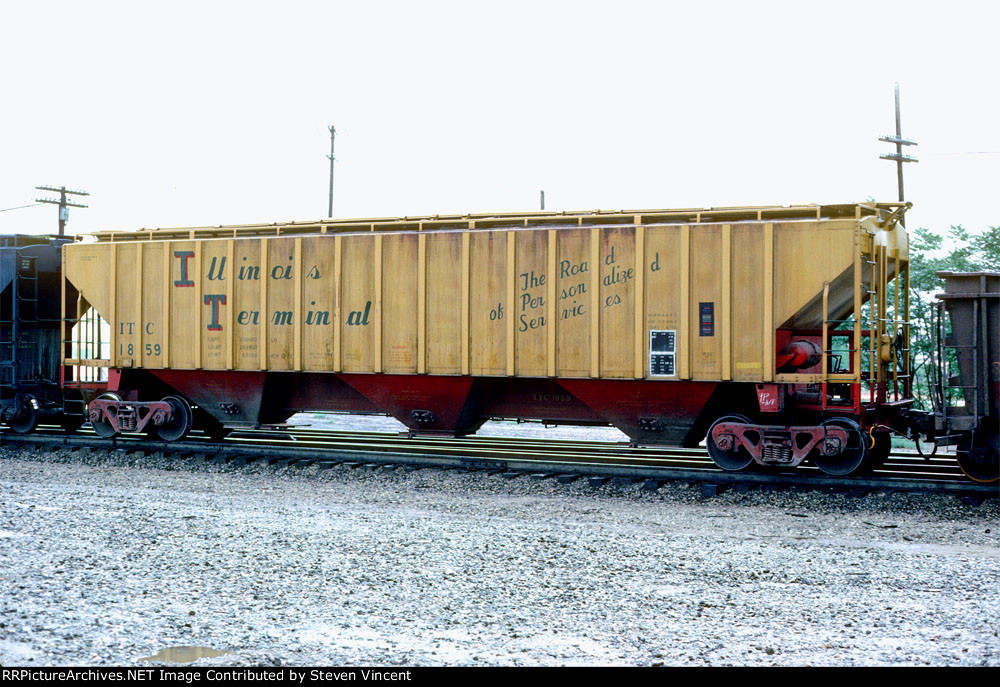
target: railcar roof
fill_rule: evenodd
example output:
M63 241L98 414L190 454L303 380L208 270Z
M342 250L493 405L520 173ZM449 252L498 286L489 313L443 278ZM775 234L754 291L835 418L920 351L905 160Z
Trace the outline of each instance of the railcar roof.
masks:
M15 234L4 234L0 236L0 247L5 248L18 248L43 245L55 245L62 243L73 241L73 236L39 235Z
M845 219L878 216L881 221L890 222L906 211L912 203L866 203L849 204L727 207L670 209L608 210L547 212L494 213L338 219L298 222L145 229L134 231L102 231L91 234L99 241L185 240L217 238L250 237L378 231L400 231L588 226L624 224L690 224L747 221L771 221Z

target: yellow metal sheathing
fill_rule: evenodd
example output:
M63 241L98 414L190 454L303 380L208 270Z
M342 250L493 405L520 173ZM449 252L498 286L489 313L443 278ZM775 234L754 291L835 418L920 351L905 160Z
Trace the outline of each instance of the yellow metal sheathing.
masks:
M635 277L635 229L631 226L603 228L601 232L600 263L597 273L600 277L599 289L600 323L600 368L602 378L633 378L635 369L634 358L634 311L637 300L634 293Z
M168 246L164 244L151 244L143 244L141 284L136 284L136 291L140 294L142 303L142 315L137 324L141 351L141 367L156 368L162 367L166 352L164 346L166 329L163 322L164 297L168 290L164 276L165 256Z
M656 379L772 381L775 329L784 326L821 329L823 284L830 282L830 309L852 309L861 299L855 294L858 234L875 233L875 243L892 249L893 265L906 261L906 236L902 229L881 230L874 218L807 220L647 223L638 215L619 225L562 221L559 226L504 225L470 228L408 224L406 230L276 236L230 234L227 238L124 241L73 244L66 247L66 276L112 325L112 365L120 367L291 370L362 373L632 378L649 376L650 330L672 332L674 373Z
M139 294L135 289L135 278L128 278L133 274L137 264L138 244L124 244L117 247L117 276L115 309L119 324L114 330L115 352L120 367L136 367L139 347Z
M81 243L72 245L72 249L68 250L64 247L63 260L65 277L79 289L85 300L106 317L110 312L110 282L108 272L110 268L110 246L105 244Z
M794 222L776 223L774 230L774 267L775 273L774 318L778 326L819 329L822 325L821 295L825 281L833 283L840 277L842 281L850 281L853 275L854 234L857 224L852 221L832 221L828 222ZM803 308L811 301L815 304L804 313ZM851 293L849 287L844 293Z
M197 285L203 281L196 272L197 263L196 259L201 245L207 242L177 241L170 244L170 268L168 273L166 287L170 293L169 314L169 359L164 361L163 367L186 369L196 368L195 344L200 334L201 309L197 303ZM123 315L120 311L116 313L119 331L125 322ZM118 270L127 269L128 265L120 265ZM157 321L151 320L155 327Z
M674 330L678 342L684 341L688 327L683 301L684 293L682 275L688 260L687 255L682 251L683 235L687 226L674 226L646 227L645 246L645 332L652 330ZM643 350L647 351L648 341L643 341ZM679 360L676 368L680 370Z
M299 318L300 313L295 312L295 291L300 274L300 266L294 263L294 238L277 238L268 240L268 260L266 321L267 351L267 370L289 370L293 368L294 344L294 324Z
M571 377L586 377L590 375L591 361L591 330L590 323L593 316L588 288L591 282L590 257L590 242L592 238L589 228L559 230L558 235L558 251L556 271L556 325L557 375Z
M417 336L418 314L417 299L418 237L413 233L388 235L383 237L382 270L382 372L394 374L417 373Z
M228 333L232 331L224 317L228 311L224 302L229 303L226 295L229 279L226 271L228 266L228 241L201 242L201 255L203 279L199 279L202 285L200 289L196 289L196 296L200 293L197 303L200 314L200 344L201 350L200 367L206 369L226 369L229 365L227 354L229 348Z
M722 337L730 335L730 328L721 321L722 279L721 271L722 241L722 230L720 225L710 225L693 230L691 238L690 305L688 313L688 326L691 333L690 352L691 378L697 380L718 380L722 378L721 343ZM711 307L713 335L704 335L699 324L703 307Z
M374 255L375 237L371 235L343 236L343 251L340 293L342 298L341 313L342 324L341 335L342 372L374 372L373 352L374 348Z
M542 230L516 231L516 244L514 301L510 306L510 315L514 318L515 338L515 376L547 376L546 349L547 345L548 309L546 303L548 297L547 280L547 262L548 242L547 231Z
M507 286L513 276L507 268L508 252L508 236L513 237L513 233L494 231L474 232L470 238L470 264L476 266L475 273L470 276L470 370L473 375L505 375L507 371L507 353L508 323L513 321ZM435 352L428 357L428 366L445 374L460 374L460 343L461 329L452 314L454 307L448 296L459 291L461 274L455 267L461 258L461 242L456 234L432 234L427 238L433 246L430 275L433 280L428 299L430 319L428 350Z
M302 249L304 274L302 299L304 316L297 318L296 323L302 326L302 368L306 370L331 371L335 369L333 328L336 294L334 278L335 241L329 238L317 237L302 238Z
M232 334L234 368L242 370L260 370L260 358L259 344L261 337L261 323L264 317L260 311L261 291L260 265L261 249L261 241L251 239L234 242L234 266L235 282L232 289L234 295L232 304L227 303L226 309L235 313L235 324Z
M731 313L732 323L731 349L732 361L732 379L738 381L759 381L763 378L764 332L764 310L762 306L765 291L764 248L764 228L759 224L742 223L732 225L731 283L740 286L732 289Z

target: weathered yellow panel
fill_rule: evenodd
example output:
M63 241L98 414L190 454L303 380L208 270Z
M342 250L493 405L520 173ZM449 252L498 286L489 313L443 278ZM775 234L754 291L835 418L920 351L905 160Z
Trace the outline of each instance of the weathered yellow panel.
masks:
M516 236L516 270L515 301L512 315L516 316L515 363L515 373L519 376L547 376L547 345L548 309L547 268L548 240L547 231L517 231Z
M295 293L297 286L299 268L294 259L295 246L293 238L268 239L267 301L266 317L268 369L275 370L293 370L294 354L294 324L299 314L295 312Z
M633 377L638 378L645 378L648 373L648 367L646 363L646 339L644 286L646 273L645 258L645 227L641 224L641 220L637 218L635 232L635 282L633 286L634 296L633 337Z
M429 374L460 374L462 370L462 233L432 233L426 236L426 365ZM492 255L481 251L485 243L491 249L493 240L493 232L474 236L471 241L470 265L472 274L476 275L471 284L470 293L470 331L476 331L469 338L482 344L469 349L473 359L477 361L488 356L487 348L491 343L488 332L481 327L483 320L489 321L489 312L483 318L484 296L489 302L488 284L497 277L484 271L496 267L491 261Z
M722 288L721 267L720 257L722 253L722 228L718 225L711 225L692 228L690 249L691 263L691 281L689 319L691 338L690 342L691 378L697 380L719 380L722 375L722 337L730 335L728 323L720 321Z
M110 284L109 275L111 250L114 244L94 244L76 243L64 247L63 252L64 275L80 292L93 307L106 318L110 313Z
M594 287L591 277L595 272L591 267L591 233L589 228L563 229L558 232L558 255L556 285L556 341L557 363L556 368L558 376L575 377L586 377L590 375L591 359L591 294Z
M382 256L382 372L398 374L417 372L417 329L418 309L417 304L418 238L415 233L405 234L391 234L383 237Z
M306 370L328 371L334 369L334 325L336 292L334 275L335 253L335 241L330 237L307 237L302 240L303 295L302 299L304 311L302 342L302 367Z
M225 318L227 314L228 302L226 289L228 260L228 241L201 241L201 268L202 272L200 306L201 355L200 367L206 369L227 369L227 356L229 332Z
M461 361L461 371L463 375L469 374L470 344L469 338L470 324L470 294L472 277L471 272L471 242L469 233L462 233L462 250L461 267L462 271L461 286L461 344L462 350L460 355Z
M192 369L196 367L196 344L201 332L197 325L200 308L197 301L198 284L202 281L198 279L197 257L204 242L186 241L179 241L170 243L170 268L167 287L170 291L168 359L165 367L181 369ZM119 248L129 244L120 244Z
M266 319L266 314L261 312L261 286L263 282L260 261L262 240L237 240L234 249L234 301L231 307L235 313L234 340L234 365L237 369L250 370L261 370L261 359L260 348L262 324Z
M342 300L341 313L342 321L341 333L342 368L344 372L374 372L374 302L375 298L374 277L375 236L369 235L343 236L342 280L341 289Z
M141 367L155 369L164 367L164 334L166 330L163 315L164 294L166 290L166 281L164 271L166 244L143 244L142 257L142 286L141 290L142 312L140 333L141 349Z
M820 328L822 324L821 307L816 307L825 281L833 282L839 277L850 291L853 271L854 239L857 223L853 221L840 220L821 222L796 222L776 223L774 231L774 327ZM804 310L811 301L815 307Z
M602 377L617 378L632 378L634 374L634 312L636 300L634 296L635 272L635 231L633 226L605 228L601 229L600 262L600 367Z
M682 266L681 242L682 226L657 226L645 228L645 253L647 270L644 281L646 322L645 339L642 345L646 355L647 374L657 378L677 378L679 374L679 355L688 353L682 345L687 326L686 319L681 309L682 297L682 284L681 280ZM658 370L650 370L650 331L656 332L658 343L663 349L658 358Z
M764 271L763 228L760 224L732 224L732 378L739 381L759 381L763 372L763 325Z
M116 247L117 263L116 270L119 277L116 285L115 308L117 321L113 325L115 329L115 354L118 365L125 368L137 366L140 347L140 298L136 288L135 272L139 263L138 244L123 244Z

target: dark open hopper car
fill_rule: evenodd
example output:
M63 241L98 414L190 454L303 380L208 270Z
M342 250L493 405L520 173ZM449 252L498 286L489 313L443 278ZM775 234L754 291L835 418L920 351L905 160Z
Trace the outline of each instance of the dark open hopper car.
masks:
M77 393L65 394L63 386L65 380L60 341L63 317L61 295L61 247L73 239L40 236L0 235L0 418L14 430L22 433L33 430L40 420L55 421L70 429L78 428L85 419L85 406L82 396ZM76 293L72 286L69 290L70 297L75 299Z

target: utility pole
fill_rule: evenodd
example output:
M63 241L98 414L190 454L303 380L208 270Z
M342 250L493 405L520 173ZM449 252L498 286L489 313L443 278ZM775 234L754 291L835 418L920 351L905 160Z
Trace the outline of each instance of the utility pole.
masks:
M893 143L896 147L896 152L892 154L881 154L880 159L896 161L898 184L898 202L904 202L903 163L919 161L914 157L903 155L902 146L918 145L916 141L902 138L900 109L899 86L898 81L895 85L895 136L887 135L879 137L879 141Z
M37 203L55 204L59 206L59 237L65 236L65 225L69 217L69 207L87 208L87 205L80 204L71 202L67 200L67 194L85 196L89 196L89 192L67 190L65 186L60 187L38 186L35 190L42 190L54 192L61 194L59 200L44 198L36 198Z
M544 211L545 209L545 194L544 190L540 190L540 209Z
M328 217L332 218L333 214L334 177L334 164L335 160L334 153L334 147L336 131L335 126L331 125L328 129L330 133L331 148L328 157L330 161L329 190Z

